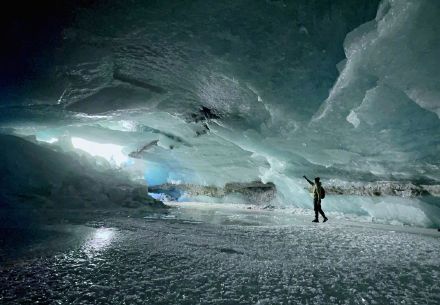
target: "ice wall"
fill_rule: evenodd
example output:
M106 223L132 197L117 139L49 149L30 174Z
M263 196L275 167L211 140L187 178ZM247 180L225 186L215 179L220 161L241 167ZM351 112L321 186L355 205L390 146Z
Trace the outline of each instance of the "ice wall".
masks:
M310 124L340 129L345 141L341 144L355 152L365 151L367 159L369 155L381 155L372 161L371 171L378 176L390 173L396 178L411 179L418 173L425 178L438 180L437 170L429 170L438 168L439 120L439 105L440 83L436 76L440 67L438 56L440 52L440 44L438 37L440 26L436 16L440 8L439 3L435 1L383 1L374 20L363 25L347 35L344 45L347 60L341 64L343 69L329 96ZM348 122L352 127L343 126Z

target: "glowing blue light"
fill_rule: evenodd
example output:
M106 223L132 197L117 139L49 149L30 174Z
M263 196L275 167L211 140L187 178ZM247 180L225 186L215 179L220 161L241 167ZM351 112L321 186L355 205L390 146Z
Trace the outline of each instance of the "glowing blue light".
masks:
M154 163L148 163L146 170L144 174L144 178L147 182L148 185L157 185L162 184L167 182L169 172L169 168L163 165L158 164Z

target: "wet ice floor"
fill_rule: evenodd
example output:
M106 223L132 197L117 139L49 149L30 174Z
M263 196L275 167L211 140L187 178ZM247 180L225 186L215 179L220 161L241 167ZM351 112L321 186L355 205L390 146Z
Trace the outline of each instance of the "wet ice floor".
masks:
M187 204L173 209L168 215L148 214L141 218L123 217L106 217L97 222L89 222L85 225L61 225L45 227L56 237L31 244L28 254L1 262L0 268L0 304L143 304L440 304L440 233L432 230L369 224L332 218L328 223L313 224L310 215L285 210L267 211L248 210L241 207L198 204Z

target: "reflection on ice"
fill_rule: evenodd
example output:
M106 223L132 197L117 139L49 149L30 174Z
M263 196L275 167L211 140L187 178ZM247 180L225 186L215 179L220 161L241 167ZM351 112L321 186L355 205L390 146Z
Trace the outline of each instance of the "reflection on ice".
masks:
M111 228L99 228L95 230L97 231L92 232L90 237L86 242L84 246L84 249L87 254L91 255L96 252L101 251L105 249L111 244L115 237L115 230Z
M264 210L254 206L195 203L170 203L174 207L169 209L167 217L160 217L159 213L144 218L119 216L98 219L102 227L96 228L85 226L75 230L68 224L68 230L78 236L82 242L80 247L70 243L59 255L35 256L18 264L0 265L0 303L13 304L226 304L439 304L440 289L438 284L440 239L437 230L372 224L338 219L332 215L329 222L316 224L311 222L314 212L284 209Z

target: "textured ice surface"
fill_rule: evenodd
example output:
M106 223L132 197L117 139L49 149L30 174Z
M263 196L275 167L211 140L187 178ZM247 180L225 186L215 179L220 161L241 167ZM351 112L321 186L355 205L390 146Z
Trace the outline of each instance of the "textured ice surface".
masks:
M433 230L374 225L331 218L328 223L312 224L310 215L292 211L265 211L247 210L236 206L191 204L168 215L148 215L144 218L112 217L89 223L88 227L77 225L56 226L51 229L52 237L58 231L76 238L62 236L52 239L52 243L42 241L44 247L38 251L38 243L29 248L26 256L2 262L0 266L0 302L6 304L40 303L63 304L362 304L438 304L440 300L439 276L440 244L439 233Z

